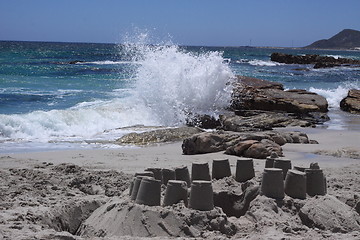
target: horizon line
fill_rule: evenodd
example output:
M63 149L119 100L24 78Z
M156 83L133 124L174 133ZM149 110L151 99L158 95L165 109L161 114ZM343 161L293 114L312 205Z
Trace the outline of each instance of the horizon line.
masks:
M0 42L24 42L45 43L57 43L64 44L68 43L81 44L100 44L119 45L125 45L124 43L108 42L93 42L73 41L53 41L33 40L0 40ZM182 47L210 47L208 48L215 47L213 48L218 47L223 48L232 47L237 48L235 47L250 48L282 48L297 49L306 48L304 47L295 47L275 46L259 46L239 45L196 45L176 44L172 44ZM161 44L146 44L148 45L152 45L156 46Z

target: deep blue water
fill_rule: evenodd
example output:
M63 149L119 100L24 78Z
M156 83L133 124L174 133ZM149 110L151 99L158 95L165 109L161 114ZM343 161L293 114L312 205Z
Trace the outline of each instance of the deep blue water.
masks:
M223 88L229 76L238 74L280 82L287 88L299 88L314 91L328 98L331 110L330 114L338 112L338 104L350 88L360 88L360 68L350 68L314 69L308 65L287 65L270 62L270 53L279 52L294 54L317 54L360 59L360 51L329 51L294 49L251 48L245 47L212 47L144 46L140 47L109 44L67 43L25 42L0 42L0 140L4 151L12 146L22 146L28 144L56 142L81 142L99 139L112 139L124 133L115 131L119 128L138 124L151 125L177 125L183 121L182 110L197 111L209 111L211 107L221 106L220 95L226 92ZM344 123L347 115L334 115L340 125Z

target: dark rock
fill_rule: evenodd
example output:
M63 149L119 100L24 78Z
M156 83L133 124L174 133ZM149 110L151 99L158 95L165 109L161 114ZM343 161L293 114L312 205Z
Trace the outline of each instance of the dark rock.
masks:
M214 129L220 126L221 125L219 119L216 119L215 117L205 114L206 115L201 115L189 116L188 120L187 118L186 121L186 125L190 127L197 127L205 129Z
M284 91L281 84L278 84L268 81L238 76L237 82L234 83L231 106L232 110L256 110L277 111L281 111L302 114L306 114L310 112L328 112L328 104L325 98L315 93L309 92L305 90L292 90Z
M329 116L326 113L322 112L309 112L308 111L307 116L301 116L301 119L305 121L307 121L314 124L318 124L323 123L330 120Z
M86 61L77 60L73 60L75 61L70 61L69 64L75 64L79 63L83 63Z
M334 232L339 232L344 233L354 231L360 231L360 216L350 207L336 198L330 195L326 195L309 199L306 203L300 210L299 215L303 223L304 224L309 227L316 227L320 229L327 230Z
M348 96L341 100L340 104L340 108L344 111L350 112L353 113L360 113L360 90L352 89L348 91Z
M308 68L296 68L292 70L299 71L310 71L310 69Z
M271 61L288 64L314 64L314 68L328 68L340 66L344 66L351 67L351 66L360 64L359 60L350 59L346 58L336 58L328 56L322 56L314 54L300 55L295 55L280 53L272 53L271 56Z

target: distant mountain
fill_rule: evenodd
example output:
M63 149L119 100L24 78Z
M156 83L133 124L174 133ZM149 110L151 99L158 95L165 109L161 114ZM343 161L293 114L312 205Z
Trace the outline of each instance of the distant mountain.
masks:
M342 31L330 38L317 41L305 47L306 48L328 49L360 49L360 31L349 29L344 29Z

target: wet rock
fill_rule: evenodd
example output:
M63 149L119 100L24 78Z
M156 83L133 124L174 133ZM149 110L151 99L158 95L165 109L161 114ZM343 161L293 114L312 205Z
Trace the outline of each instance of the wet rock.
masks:
M300 55L295 55L280 53L272 53L271 56L271 61L288 64L314 64L314 68L326 68L340 66L345 65L349 66L350 65L355 65L360 64L360 61L358 60L351 59L347 58L336 58L329 56L322 56L314 54Z
M318 94L303 90L292 90L284 91L281 84L276 84L272 82L266 83L268 81L240 76L238 76L237 80L234 84L232 99L231 108L235 110L256 110L279 111L301 114L305 114L311 112L328 112L328 104L326 99Z
M309 199L306 203L300 210L299 215L303 223L309 227L316 227L323 230L329 230L333 232L338 232L345 233L353 231L360 231L360 216L350 207L333 196L329 195L325 195Z
M204 131L200 129L195 127L180 127L178 128L173 128L161 129L140 133L131 133L124 136L116 140L116 143L121 144L129 144L144 145L154 143L158 143L175 141L179 141L183 139Z
M341 100L340 104L340 108L344 111L360 114L360 90L352 89L350 90L349 91L347 97Z
M186 125L190 127L197 127L205 129L214 129L220 126L221 125L219 119L217 119L214 117L206 114L204 115L200 115L196 114L195 116L189 116L186 121Z

